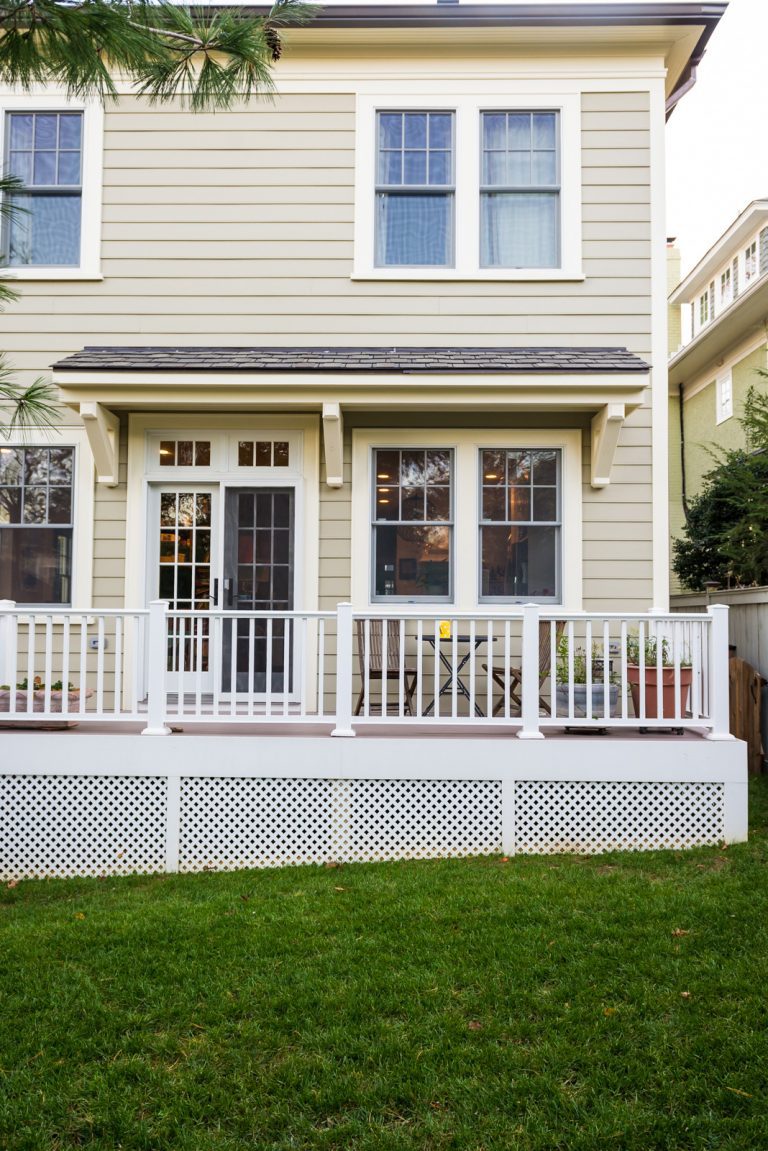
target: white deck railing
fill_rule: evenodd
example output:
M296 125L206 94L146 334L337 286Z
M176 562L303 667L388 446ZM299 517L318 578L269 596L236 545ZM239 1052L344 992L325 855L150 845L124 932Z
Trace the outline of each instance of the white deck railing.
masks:
M172 724L326 723L337 736L350 735L366 724L470 725L477 730L505 727L521 738L539 738L550 729L656 728L704 728L713 739L728 737L728 609L717 605L699 614L572 613L530 605L478 612L355 610L341 603L335 612L177 612L159 600L143 611L93 611L26 608L0 601L0 723L85 722L103 720L143 720L147 734L167 734Z
M128 611L112 610L76 611L69 609L24 609L0 600L0 723L34 720L37 724L113 720L133 720L143 718L141 704L146 631L149 613L145 610Z

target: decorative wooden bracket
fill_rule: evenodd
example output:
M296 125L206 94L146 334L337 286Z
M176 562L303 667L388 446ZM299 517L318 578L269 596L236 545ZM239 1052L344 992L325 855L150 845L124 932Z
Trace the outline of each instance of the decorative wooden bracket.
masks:
M610 484L610 474L620 434L625 418L626 413L624 404L611 402L602 407L592 419L591 484L592 488L601 488Z
M119 420L114 414L97 402L82 402L79 406L79 412L83 421L95 464L97 481L111 487L118 486Z
M326 482L329 487L338 488L343 487L343 420L340 404L336 402L323 403L322 415L326 468Z

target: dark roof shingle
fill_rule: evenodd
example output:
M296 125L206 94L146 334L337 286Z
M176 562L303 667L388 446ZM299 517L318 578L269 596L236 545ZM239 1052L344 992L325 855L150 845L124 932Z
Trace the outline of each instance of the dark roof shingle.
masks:
M89 346L52 365L56 371L276 372L459 373L646 373L649 365L623 347L257 347L103 347Z

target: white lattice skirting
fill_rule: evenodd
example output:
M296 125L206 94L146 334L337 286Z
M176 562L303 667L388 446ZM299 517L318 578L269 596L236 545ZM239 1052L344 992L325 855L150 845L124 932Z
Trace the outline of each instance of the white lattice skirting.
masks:
M649 782L500 779L348 779L138 775L0 774L0 874L4 879L126 874L136 872L227 870L345 861L366 861L450 857L517 851L527 853L596 853L614 849L643 850L713 844L729 837L724 782Z

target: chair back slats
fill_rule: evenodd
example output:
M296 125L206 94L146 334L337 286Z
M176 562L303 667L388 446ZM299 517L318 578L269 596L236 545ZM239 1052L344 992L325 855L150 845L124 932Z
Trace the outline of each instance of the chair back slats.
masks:
M383 659L382 620L371 619L369 623L369 638L368 665L369 673L380 674L382 670ZM400 629L399 620L387 620L387 671L399 672L400 664ZM358 660L361 676L365 675L365 621L358 618L356 622L358 649Z
M541 621L539 625L539 664L540 674L549 672L551 665L552 646L550 642L551 628L555 626L555 649L565 628L565 621L558 620L556 621Z

